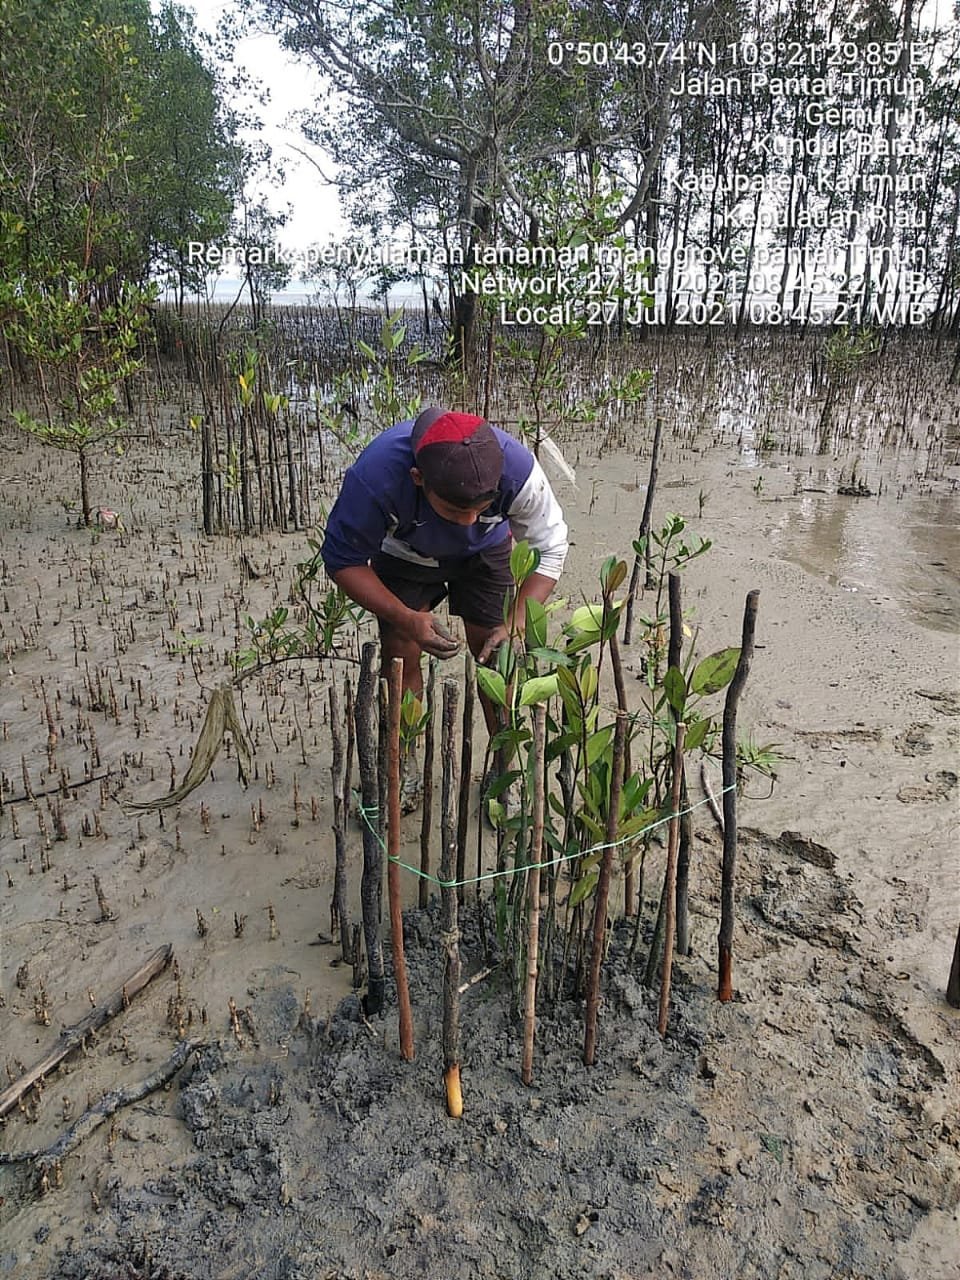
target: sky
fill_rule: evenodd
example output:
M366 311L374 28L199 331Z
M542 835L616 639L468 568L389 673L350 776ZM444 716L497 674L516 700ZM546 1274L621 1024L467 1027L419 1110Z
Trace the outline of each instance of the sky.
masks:
M277 37L264 34L244 39L237 47L236 62L251 76L259 80L270 92L270 101L261 111L265 126L260 137L270 144L274 156L283 162L286 174L282 188L267 185L264 190L271 207L278 213L291 204L293 212L278 238L286 249L301 250L314 243L325 243L344 234L346 229L336 188L325 184L316 169L293 148L308 152L316 158L325 174L332 175L334 167L328 156L304 140L296 123L287 120L291 113L309 106L323 88L318 72L305 63L296 61L283 50ZM213 34L219 19L233 4L228 0L185 0L185 7L192 9L202 30Z
M297 61L281 47L278 37L268 33L248 37L239 43L235 61L270 92L268 105L256 108L265 123L260 136L270 144L274 156L284 164L285 179L266 184L263 193L277 213L290 206L292 211L278 238L285 250L295 252L342 237L347 229L336 188L324 181L319 171L299 152L310 151L326 175L332 176L336 170L329 156L306 142L297 124L290 119L292 113L308 107L324 90L320 74L307 63ZM213 35L218 21L238 0L182 0L195 13L199 27ZM953 0L915 0L914 13L922 16L924 24L945 22ZM305 287L293 278L287 288L296 293Z

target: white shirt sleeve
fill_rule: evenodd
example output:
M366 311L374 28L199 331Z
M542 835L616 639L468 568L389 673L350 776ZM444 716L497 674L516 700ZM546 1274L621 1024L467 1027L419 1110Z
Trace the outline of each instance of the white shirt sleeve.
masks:
M557 581L561 575L568 548L568 530L562 511L549 482L538 461L534 457L532 470L507 513L515 540L525 540L540 553L540 561L536 572Z

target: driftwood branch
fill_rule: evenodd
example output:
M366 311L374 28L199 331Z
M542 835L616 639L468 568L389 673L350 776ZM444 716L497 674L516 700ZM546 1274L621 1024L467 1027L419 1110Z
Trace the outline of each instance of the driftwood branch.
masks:
M201 1042L183 1040L179 1042L174 1052L160 1068L136 1085L108 1092L98 1103L88 1109L48 1148L15 1153L0 1153L0 1165L37 1161L41 1170L63 1159L115 1112L140 1100L167 1084L182 1067L192 1053L205 1047Z
M54 1050L0 1094L0 1117L8 1114L31 1087L41 1080L82 1044L87 1036L129 1006L130 1001L167 967L173 955L172 945L166 944L155 952L126 982L79 1022L61 1031L60 1041Z

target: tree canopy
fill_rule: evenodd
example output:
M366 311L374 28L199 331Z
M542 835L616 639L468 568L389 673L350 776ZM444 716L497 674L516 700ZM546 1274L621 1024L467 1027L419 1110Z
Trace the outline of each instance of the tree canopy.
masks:
M319 109L304 116L305 133L339 161L341 191L357 226L469 249L476 244L550 241L602 211L595 232L647 247L657 264L667 263L667 304L680 292L728 301L759 296L773 315L831 319L801 264L817 261L836 308L857 315L893 294L902 306L922 302L937 324L958 321L957 21L923 22L920 0L784 4L782 0L683 0L679 3L583 0L574 5L546 0L440 0L360 0L348 6L317 0L259 0L254 7L293 52L314 63L333 92ZM728 265L684 284L676 247L714 251ZM460 293L455 300L461 325L468 324L473 299Z

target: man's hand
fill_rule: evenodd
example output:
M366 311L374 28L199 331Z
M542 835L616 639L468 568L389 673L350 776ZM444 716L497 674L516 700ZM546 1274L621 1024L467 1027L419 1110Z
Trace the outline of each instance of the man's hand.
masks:
M419 646L424 652L441 659L451 659L460 651L460 643L429 613L411 611L409 619L403 629Z
M510 640L510 633L505 625L500 625L490 632L477 658L478 665L487 665L495 659L498 650L502 644ZM519 637L514 633L513 642L515 646L519 646Z

